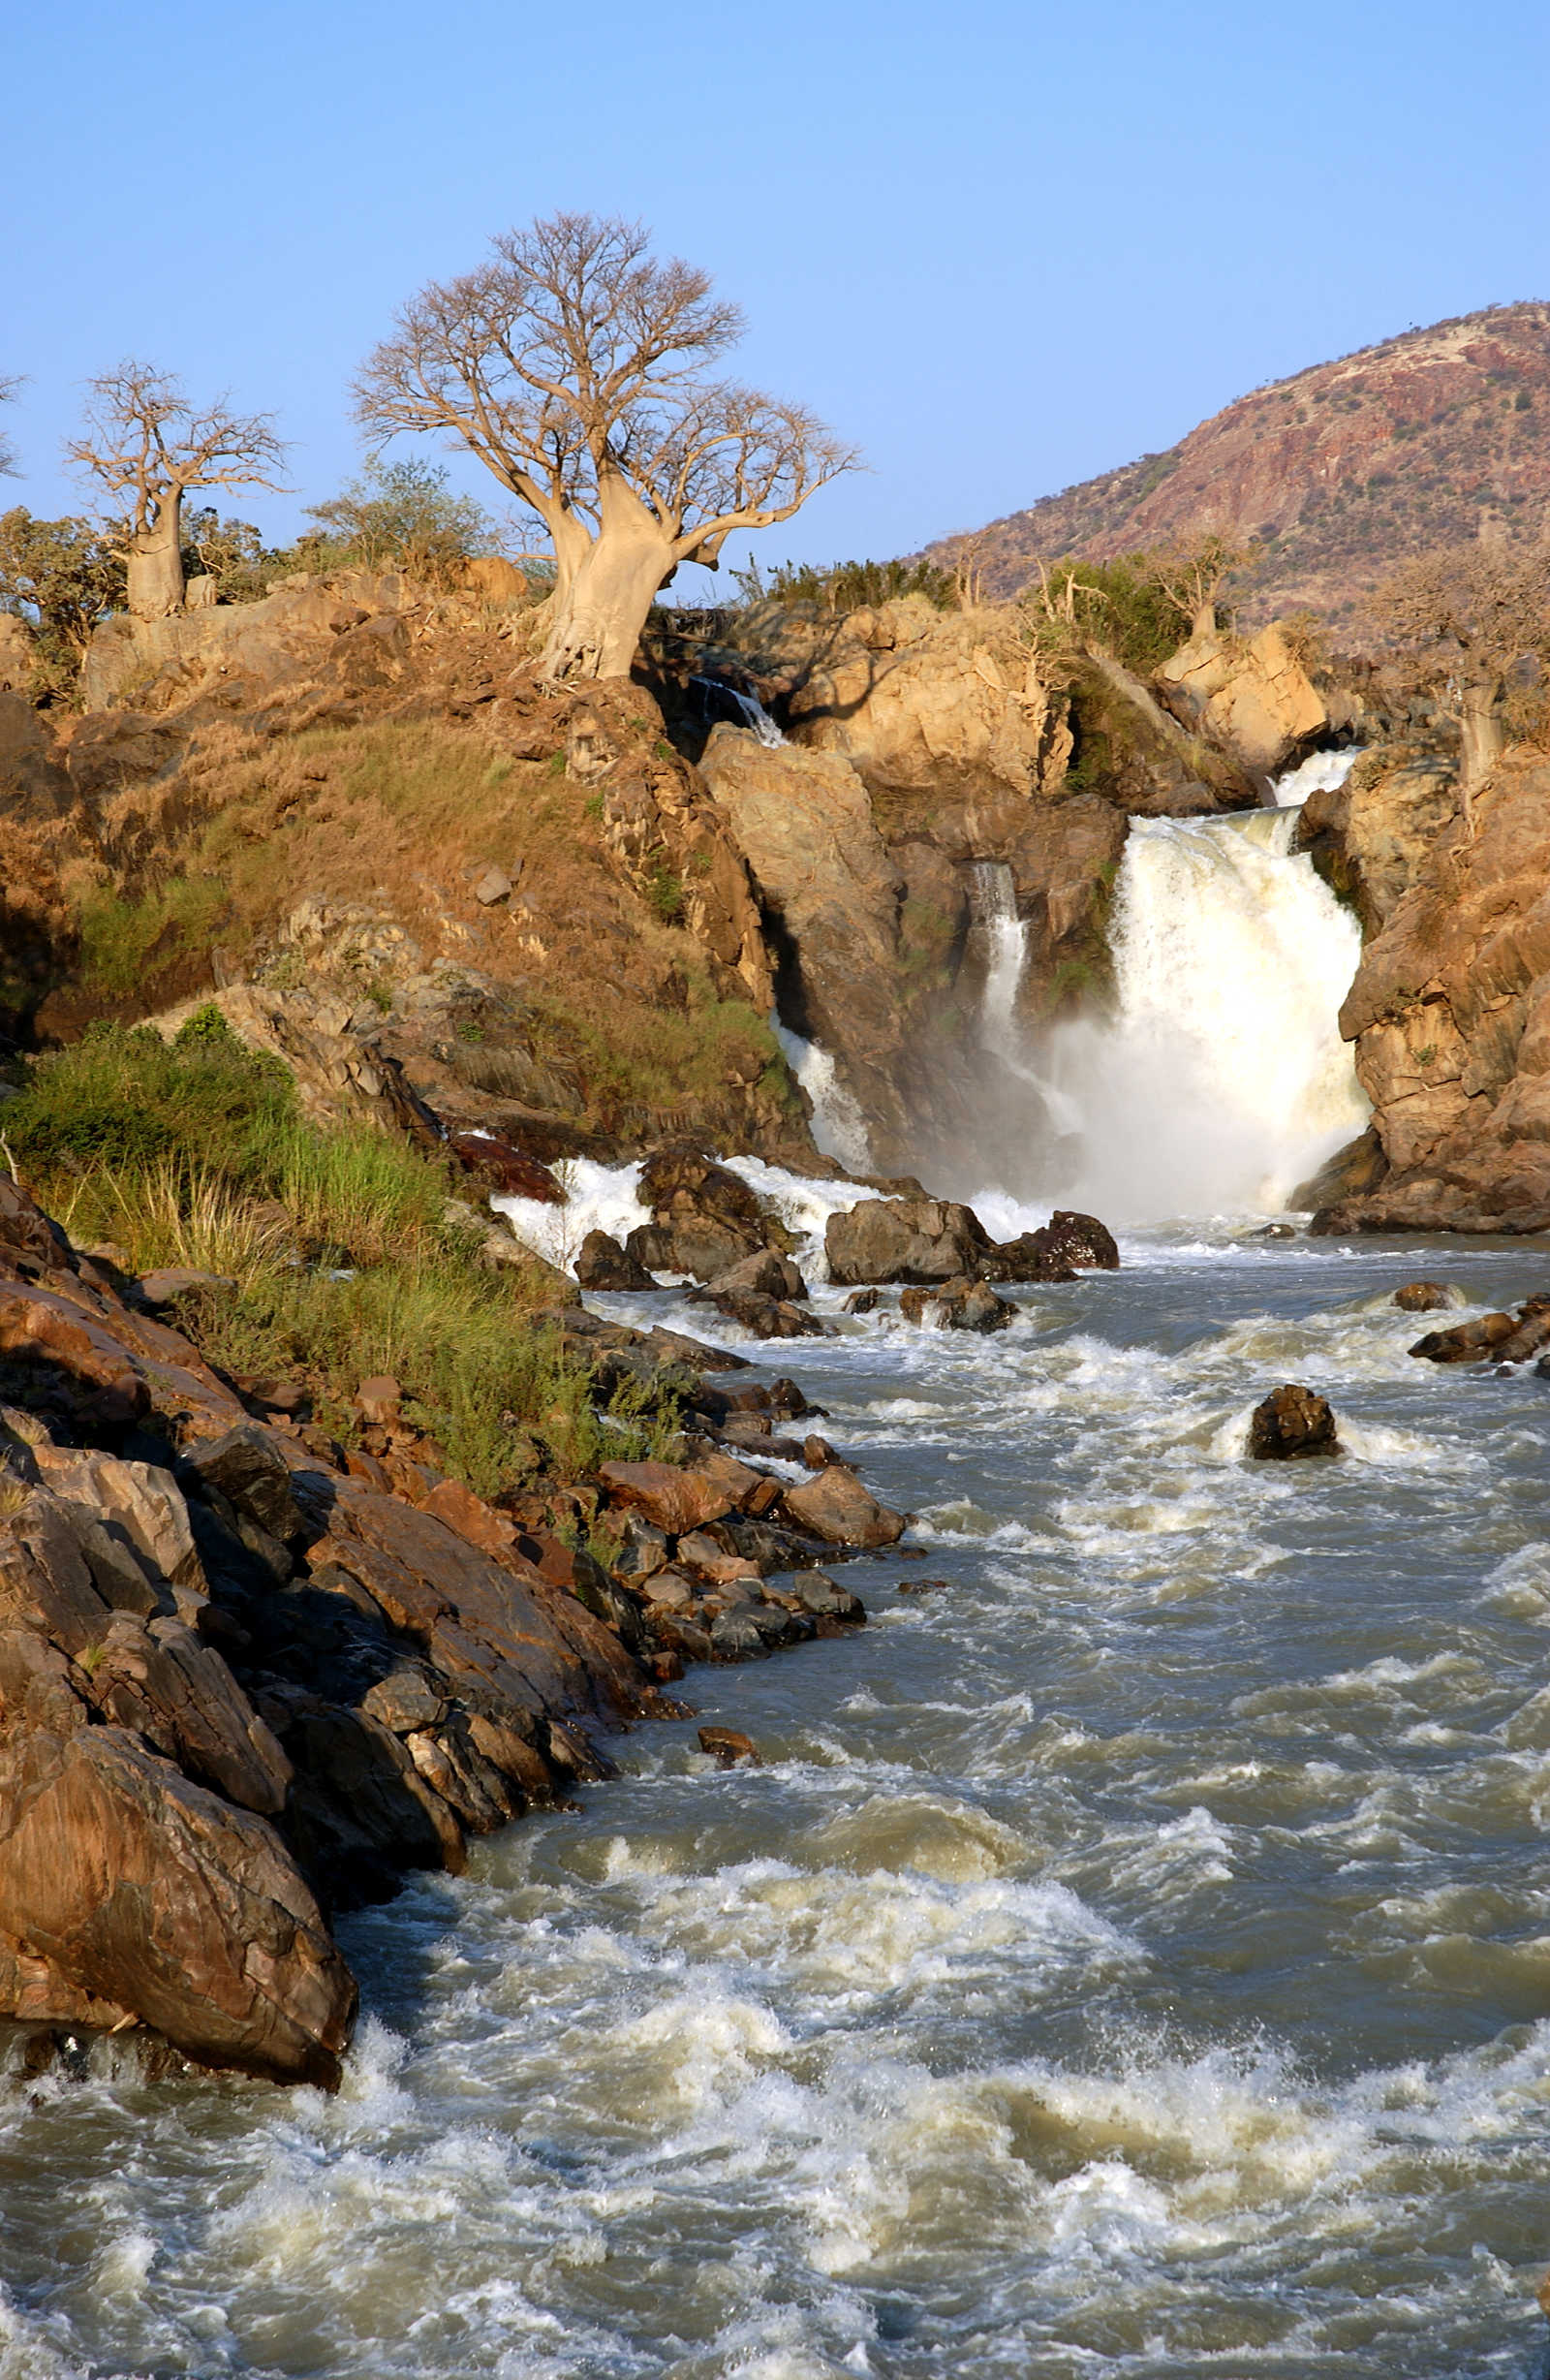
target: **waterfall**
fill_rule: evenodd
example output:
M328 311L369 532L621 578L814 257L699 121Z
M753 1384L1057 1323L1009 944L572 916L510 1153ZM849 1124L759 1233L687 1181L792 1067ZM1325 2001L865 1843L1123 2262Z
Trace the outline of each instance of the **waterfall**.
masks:
M784 748L789 741L756 696L724 680L696 674L688 681L698 690L702 713L708 719L724 718L752 732L760 743L769 748Z
M1274 1211L1327 1155L1365 1127L1370 1113L1335 1020L1360 957L1360 928L1292 844L1299 811L1294 807L1206 819L1161 818L1132 821L1110 924L1117 1014L1111 1023L1068 1025L1053 1038L1050 1073L1077 1112L1076 1176L1061 1188L1113 1216L1136 1222L1252 1206ZM1315 757L1343 775L1352 755Z
M838 1079L833 1055L790 1029L774 1015L769 1023L785 1056L812 1104L811 1133L815 1146L855 1174L866 1174L875 1171L866 1121L858 1103Z
M976 860L967 870L974 922L984 931L987 947L987 964L980 1010L980 1037L986 1047L1011 1064L1018 1065L1021 1055L1015 1005L1027 959L1027 927L1017 916L1013 873L1004 862Z

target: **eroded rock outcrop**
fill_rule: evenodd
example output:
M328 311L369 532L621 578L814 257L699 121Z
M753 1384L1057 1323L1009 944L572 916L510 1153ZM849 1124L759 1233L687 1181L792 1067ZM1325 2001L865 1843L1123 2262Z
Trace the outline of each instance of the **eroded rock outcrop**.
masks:
M1246 641L1216 630L1198 632L1162 666L1157 676L1164 697L1184 722L1196 728L1256 778L1265 780L1310 747L1329 730L1329 712L1282 626L1273 622Z
M1505 756L1472 801L1472 816L1434 835L1412 885L1370 942L1341 1016L1389 1171L1380 1186L1319 1211L1311 1227L1318 1232L1406 1229L1537 1232L1550 1223L1550 764L1521 749Z
M390 1893L407 1867L461 1865L465 1840L609 1769L599 1737L657 1703L657 1684L691 1659L751 1658L859 1621L861 1605L828 1583L767 1583L815 1563L822 1550L890 1543L902 1527L842 1464L817 1498L742 1457L743 1446L790 1458L773 1422L808 1410L793 1384L722 1389L705 1372L747 1369L737 1358L669 1332L636 1333L568 1307L553 1318L563 1346L594 1368L599 1394L624 1378L671 1383L685 1401L685 1463L606 1464L582 1504L633 1528L617 1576L557 1534L542 1499L515 1496L497 1508L420 1458L391 1381L365 1383L357 1402L370 1426L348 1454L317 1426L285 1417L282 1387L248 1400L71 1245L16 1185L0 1176L0 2013L36 2023L152 2030L192 2060L285 2081L334 2082L355 2004L355 1984L327 1930L329 1912Z

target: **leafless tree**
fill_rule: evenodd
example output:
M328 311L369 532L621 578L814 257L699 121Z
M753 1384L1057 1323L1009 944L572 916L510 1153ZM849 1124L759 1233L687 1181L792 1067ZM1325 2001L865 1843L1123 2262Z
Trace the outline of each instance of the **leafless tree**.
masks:
M181 544L183 499L191 489L246 485L278 488L276 473L286 452L269 415L238 416L223 396L202 412L190 406L177 380L133 360L93 382L84 436L67 446L67 457L128 506L124 529L128 570L128 607L136 617L161 617L182 609L185 587Z
M1468 818L1471 797L1501 752L1505 738L1504 702L1512 666L1529 655L1550 667L1550 541L1515 548L1494 541L1462 543L1420 555L1407 563L1373 596L1372 611L1378 625L1417 661L1443 708L1458 724L1461 736L1461 789Z
M16 466L16 451L8 438L0 433L0 475L10 475L15 473ZM21 385L20 377L16 376L7 377L0 374L0 403L14 400Z
M1191 637L1213 636L1218 630L1218 609L1223 589L1230 575L1255 561L1257 549L1213 530L1191 544L1155 550L1148 557L1150 569L1163 594L1189 622Z
M640 225L565 212L496 239L489 262L456 280L428 286L400 312L395 332L371 355L356 387L358 420L378 445L401 431L440 431L465 446L543 523L554 548L555 581L540 673L551 680L628 674L653 597L685 560L714 566L729 534L785 520L856 457L805 410L716 378L712 368L744 329L740 309L712 296L708 275L678 261L656 262Z

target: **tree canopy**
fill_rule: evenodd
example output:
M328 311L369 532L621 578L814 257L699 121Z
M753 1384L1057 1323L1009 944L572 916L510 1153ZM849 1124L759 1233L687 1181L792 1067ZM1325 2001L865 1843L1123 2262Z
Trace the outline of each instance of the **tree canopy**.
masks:
M469 274L425 288L402 309L394 333L369 358L356 386L358 420L378 445L401 431L442 432L477 454L503 486L540 517L554 546L556 586L542 668L550 677L627 673L651 599L684 560L715 567L728 535L785 520L856 457L806 409L719 377L716 367L745 328L739 307L713 295L709 275L678 260L656 261L640 225L565 212L495 239L489 261Z

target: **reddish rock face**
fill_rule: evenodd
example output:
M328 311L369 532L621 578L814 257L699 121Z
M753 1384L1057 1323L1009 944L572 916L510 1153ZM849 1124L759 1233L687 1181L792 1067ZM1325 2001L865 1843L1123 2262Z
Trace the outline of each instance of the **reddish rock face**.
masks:
M1038 555L1069 554L1095 560L1197 539L1230 519L1265 542L1262 559L1247 579L1246 619L1307 607L1340 615L1406 555L1476 535L1482 486L1493 510L1510 505L1535 518L1550 491L1550 310L1540 303L1499 307L1401 335L1237 399L1163 454L1151 454L993 523L976 544L988 594L1010 598L1033 576Z

